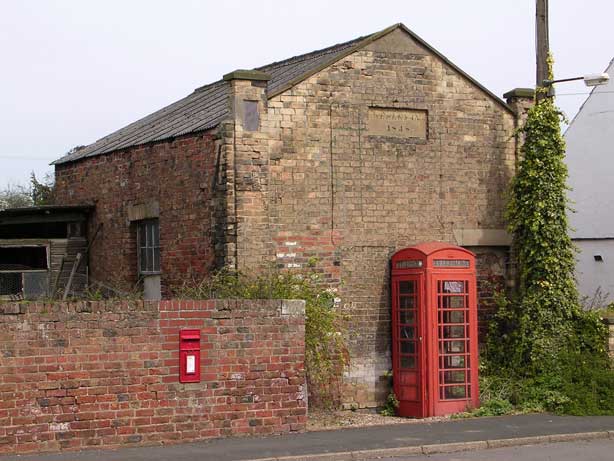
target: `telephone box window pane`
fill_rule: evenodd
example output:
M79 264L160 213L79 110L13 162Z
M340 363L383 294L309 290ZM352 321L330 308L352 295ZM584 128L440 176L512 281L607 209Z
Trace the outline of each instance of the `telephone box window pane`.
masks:
M465 327L463 326L445 326L443 330L443 339L460 338L464 338L465 336Z
M470 263L469 260L446 260L436 259L438 260L434 260L434 267L461 267L466 268L470 267Z
M466 360L465 356L461 355L456 355L452 356L446 356L442 357L443 366L442 367L443 369L466 368Z
M443 308L464 308L465 306L465 296L447 296L443 298Z
M461 370L457 371L448 371L444 372L444 383L448 384L465 383L465 372L464 370L460 371Z
M443 312L443 323L449 324L458 323L464 323L465 321L465 312L463 311L446 311L448 312Z
M465 352L465 341L442 341L440 345L441 352L446 354L463 353Z
M418 268L422 267L422 261L420 260L400 260L402 261L397 261L396 266L397 269L401 269Z
M447 399L455 399L466 398L466 389L464 385L462 386L449 386L444 388L444 398Z
M415 298L411 296L407 297L400 297L400 308L403 309L414 309L415 307Z
M415 354L416 352L416 345L414 341L402 341L401 344L401 353L408 354Z
M414 369L416 366L416 357L414 356L401 356L400 361L400 368L407 369Z
M415 293L415 282L413 281L403 281L399 282L399 292L403 294L411 294Z
M415 312L413 311L401 311L399 312L400 316L400 323L403 324L415 324Z
M415 328L411 327L401 327L400 330L400 338L403 339L414 339L415 337Z
M443 293L448 293L457 294L464 293L464 283L461 281L445 281L443 285Z

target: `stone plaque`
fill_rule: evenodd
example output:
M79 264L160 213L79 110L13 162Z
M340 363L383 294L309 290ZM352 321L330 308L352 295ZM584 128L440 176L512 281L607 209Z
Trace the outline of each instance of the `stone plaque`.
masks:
M423 110L409 109L402 109L380 108L371 107L369 110L367 131L369 135L405 138L412 138L427 139L427 111Z

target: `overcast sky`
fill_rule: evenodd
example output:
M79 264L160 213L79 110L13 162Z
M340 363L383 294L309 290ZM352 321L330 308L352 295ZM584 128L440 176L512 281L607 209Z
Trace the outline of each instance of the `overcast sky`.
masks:
M40 175L53 169L47 165L74 146L87 144L190 93L195 88L219 79L223 74L238 68L252 68L372 33L401 21L473 77L499 96L515 87L535 86L534 16L535 0L280 0L173 0L0 0L0 188L9 183L25 183L31 170ZM555 58L555 77L562 78L603 71L614 56L614 36L611 25L614 12L613 0L550 0L550 45ZM589 91L582 83L560 84L557 101L569 117L573 117Z

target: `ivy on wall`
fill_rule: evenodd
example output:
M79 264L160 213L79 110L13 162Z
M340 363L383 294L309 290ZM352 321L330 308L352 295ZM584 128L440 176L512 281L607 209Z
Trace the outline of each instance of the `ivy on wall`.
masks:
M511 185L507 216L518 268L518 290L511 296L499 295L499 311L491 327L485 357L485 387L502 399L529 410L546 410L580 414L614 414L614 371L606 350L607 330L596 314L582 310L574 278L575 250L568 233L567 167L564 161L565 143L560 128L562 114L551 97L542 97L530 109L522 132L525 138L517 174Z

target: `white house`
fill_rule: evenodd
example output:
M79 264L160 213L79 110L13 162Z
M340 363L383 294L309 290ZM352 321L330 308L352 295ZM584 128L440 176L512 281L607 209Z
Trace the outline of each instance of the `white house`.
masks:
M608 84L595 87L570 124L565 134L567 146L566 154L569 171L569 183L573 191L569 193L575 213L570 213L570 222L572 229L572 238L579 249L576 271L580 293L589 299L608 297L610 301L614 299L614 80L610 80ZM614 76L614 58L605 71Z

